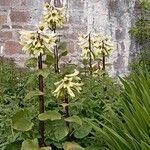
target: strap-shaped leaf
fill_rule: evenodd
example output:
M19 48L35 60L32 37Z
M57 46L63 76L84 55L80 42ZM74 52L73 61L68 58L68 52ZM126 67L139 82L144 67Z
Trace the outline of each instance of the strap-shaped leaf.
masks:
M49 120L53 121L56 120L60 120L61 118L61 114L55 111L48 111L39 115L39 119L42 121Z
M22 109L24 110L20 110L15 113L12 118L12 125L14 129L21 131L27 131L31 130L34 124L31 122L31 119L29 115L30 112L26 109Z
M79 124L80 125L82 125L82 121L81 118L75 115L72 116L67 118L66 117L65 121Z

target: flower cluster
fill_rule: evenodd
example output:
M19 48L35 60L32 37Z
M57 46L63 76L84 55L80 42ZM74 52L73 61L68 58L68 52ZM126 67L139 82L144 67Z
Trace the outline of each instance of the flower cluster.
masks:
M47 33L44 31L38 30L40 31L21 31L20 34L21 35L20 38L20 43L23 47L22 50L27 53L31 55L33 55L38 56L41 52L41 54L52 53L52 50L56 43L55 44L56 39L56 35L53 33Z
M64 7L60 8L58 8L54 6L52 6L47 3L45 3L44 8L43 20L42 21L43 26L52 30L56 29L58 27L63 27L65 20L65 16L64 18L65 14L65 10Z
M81 83L81 79L78 77L79 71L75 70L75 72L73 74L65 75L63 79L60 81L55 83L55 84L57 87L55 91L53 92L54 96L58 97L56 98L64 96L66 94L70 95L72 98L75 97L74 91L80 92L82 90L81 86L84 84Z
M82 34L79 36L79 45L82 50L81 58L82 57L84 59L89 59L90 54L93 60L98 59L102 56L102 52L106 56L110 55L111 52L113 48L112 48L113 46L112 45L111 38L107 36L105 37L103 37L97 34L90 34L86 35Z

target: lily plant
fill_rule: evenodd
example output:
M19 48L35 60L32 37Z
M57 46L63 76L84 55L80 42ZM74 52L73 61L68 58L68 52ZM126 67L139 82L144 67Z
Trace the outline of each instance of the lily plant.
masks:
M47 29L43 26L40 24L37 29L38 30L32 31L21 31L20 34L20 43L23 47L22 50L26 53L30 55L30 56L37 57L38 59L37 64L38 62L38 70L43 70L43 56L51 55L53 54L53 50L56 44L57 37L55 33L47 31ZM39 146L41 147L45 146L45 141L44 132L45 130L44 123L43 121L39 121L39 132L40 136L39 141ZM39 113L44 113L45 109L44 102L44 96L43 94L39 94ZM42 74L39 74L38 79L39 83L38 83L39 88L39 92L42 93L44 92L44 79Z

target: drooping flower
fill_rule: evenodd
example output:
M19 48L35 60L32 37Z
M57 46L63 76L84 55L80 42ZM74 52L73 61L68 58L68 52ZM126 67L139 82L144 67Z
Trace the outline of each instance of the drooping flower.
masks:
M43 30L40 30L36 31L21 31L20 34L20 43L23 47L22 50L26 53L32 55L38 56L40 53L44 54L48 53L52 53L52 50L55 45L56 45L55 40L56 42L56 35L53 33L48 33Z
M75 72L73 74L65 75L63 79L58 82L55 83L55 84L57 87L53 93L55 97L58 97L56 98L64 96L66 94L70 95L72 98L76 96L75 95L74 92L77 91L78 93L82 90L81 86L83 85L80 78L78 77L79 71L75 70Z
M111 40L111 37L107 36L105 36L104 38L103 36L102 43L102 50L105 55L106 56L110 55L113 49L113 44Z
M63 27L65 20L65 9L64 7L60 8L58 8L54 6L52 6L47 3L45 3L44 8L44 12L43 16L42 23L45 28L48 28L52 30L56 29L56 27Z
M79 39L79 43L78 43L82 51L81 56L82 59L89 59L91 54L91 58L94 59L95 55L94 57L92 42L93 44L92 39L91 40L90 38L91 42L90 44L89 41L89 35L81 34L80 33ZM90 45L91 43L91 48L90 50Z
M106 54L104 55L106 56L110 55L111 52L113 48L112 42L110 37L106 36L104 36L104 37L97 34L90 34L90 41L89 38L89 34L87 35L81 34L79 37L79 45L82 51L81 56L82 59L89 59L90 55L91 55L92 60L99 59L102 57L102 53ZM91 50L89 47L90 44Z

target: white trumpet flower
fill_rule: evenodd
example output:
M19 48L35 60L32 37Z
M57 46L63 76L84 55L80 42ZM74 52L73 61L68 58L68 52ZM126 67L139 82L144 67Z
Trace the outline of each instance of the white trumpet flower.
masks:
M47 33L44 31L38 30L40 31L21 31L20 34L21 35L20 38L20 43L23 47L22 50L26 53L31 54L29 55L34 55L38 56L41 52L43 54L48 53L52 53L52 50L55 45L56 45L55 40L56 42L56 35L53 33Z
M44 8L42 23L44 27L44 28L48 28L52 30L56 29L56 27L62 27L64 26L65 18L65 9L64 7L60 8L58 8L52 5L50 5L47 3L45 3Z
M82 82L79 82L81 79L78 77L79 71L75 70L75 72L73 74L65 75L63 79L60 81L55 83L55 84L57 87L53 93L55 97L58 97L56 98L64 96L66 93L72 97L72 98L75 97L74 91L75 92L76 90L79 94L82 89L81 86L83 85Z

